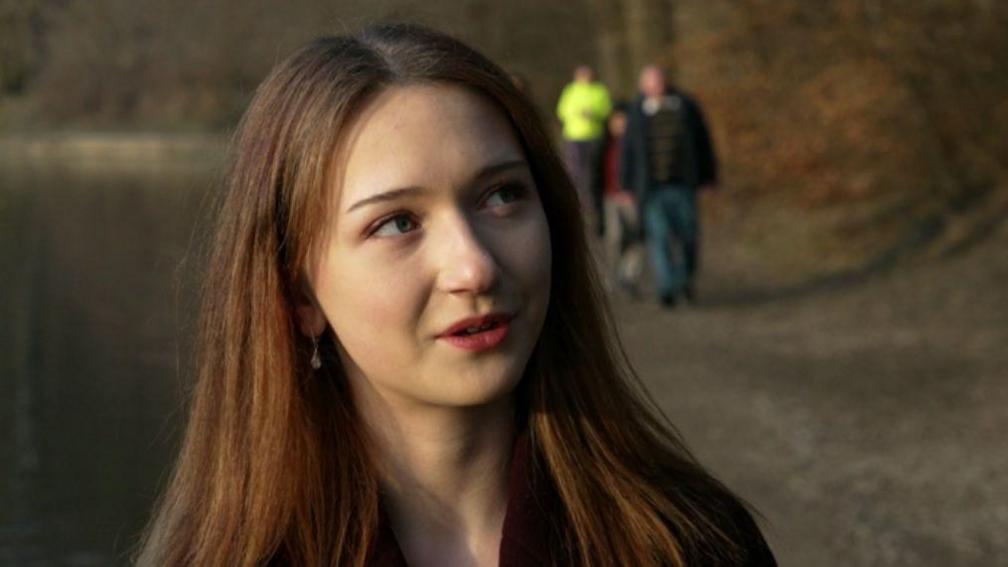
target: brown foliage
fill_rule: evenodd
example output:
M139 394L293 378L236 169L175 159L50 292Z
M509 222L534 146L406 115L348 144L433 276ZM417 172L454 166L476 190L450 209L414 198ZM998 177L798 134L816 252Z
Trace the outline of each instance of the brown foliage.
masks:
M682 3L683 36L675 49L682 81L697 92L708 108L730 180L746 195L783 191L806 207L879 198L903 197L915 202L942 206L970 192L982 191L1005 180L1008 77L1008 62L993 55L1008 52L1008 36L1002 33L1008 20L1008 8L1003 3L942 0L912 3L887 3L869 0L848 0L827 3L790 0L727 2Z
M30 85L30 94L37 102L36 123L48 126L131 127L166 129L219 128L233 126L250 99L252 89L279 58L313 37L356 29L374 19L407 19L427 23L470 41L533 85L531 90L541 108L551 108L554 97L576 63L594 59L590 17L587 7L574 3L544 3L533 0L517 0L507 3L482 0L433 0L422 3L399 0L321 2L317 0L216 0L212 2L181 3L165 0L64 0L48 9L45 56Z
M422 4L405 0L347 0L332 4L309 0L221 0L185 5L163 0L58 0L34 11L45 16L11 20L22 33L30 23L46 40L26 72L27 97L36 103L36 125L172 129L227 128L235 122L257 83L280 54L321 33L342 31L378 17L406 18L426 22L469 41L524 79L540 109L547 114L574 64L599 60L618 93L626 91L636 73L628 37L634 35L629 14L652 13L651 22L666 21L670 5L678 9L674 25L651 39L677 42L666 56L683 86L698 95L713 129L726 185L742 199L772 196L808 209L827 210L838 204L854 203L866 210L887 208L855 223L876 223L878 215L901 222L983 203L986 195L1003 190L1008 160L1008 59L997 56L1008 51L1008 4L991 0L923 0L919 2L762 0L657 1L545 3L534 0L431 0ZM14 46L0 42L6 62Z

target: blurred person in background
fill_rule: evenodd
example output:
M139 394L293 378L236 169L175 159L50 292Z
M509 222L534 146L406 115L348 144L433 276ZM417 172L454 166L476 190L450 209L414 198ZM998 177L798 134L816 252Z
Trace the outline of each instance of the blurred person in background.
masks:
M558 100L556 112L563 126L565 160L578 192L589 225L600 235L604 231L602 208L602 156L605 142L606 120L611 110L610 95L605 85L595 79L594 72L590 66L580 65L575 69L573 81L564 87Z
M626 130L621 146L620 179L623 186L632 189L639 203L659 301L666 307L675 307L679 296L695 301L694 280L698 266L699 219L697 212L697 194L699 190L716 188L717 164L708 130L698 104L691 98L667 82L665 74L658 65L649 65L643 68L639 78L640 94L629 109Z
M231 164L209 260L199 339L198 377L181 453L138 560L139 566L343 565L401 567L408 565L492 566L595 565L770 567L776 563L746 505L698 464L640 386L622 350L595 273L577 195L532 105L501 68L452 37L415 25L386 24L345 36L318 38L277 65L258 89L235 136Z
M639 282L643 264L643 255L638 206L633 193L622 186L620 182L619 169L622 139L626 129L627 109L629 105L625 102L616 104L607 122L607 134L603 161L604 177L604 214L605 232L604 236L609 276L622 291L635 299L640 295Z

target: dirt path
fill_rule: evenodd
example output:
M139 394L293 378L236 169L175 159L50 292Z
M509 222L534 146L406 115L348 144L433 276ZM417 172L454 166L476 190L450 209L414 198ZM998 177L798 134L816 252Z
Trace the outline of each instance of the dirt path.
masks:
M617 297L614 308L630 355L652 392L702 461L765 515L764 529L782 565L992 565L1008 554L1008 450L1004 438L1008 423L1008 277L1008 225L981 246L959 256L906 269L843 288L748 304L721 299L740 296L730 265L719 264L712 242L700 288L707 291L707 303L666 313L652 303L633 303Z

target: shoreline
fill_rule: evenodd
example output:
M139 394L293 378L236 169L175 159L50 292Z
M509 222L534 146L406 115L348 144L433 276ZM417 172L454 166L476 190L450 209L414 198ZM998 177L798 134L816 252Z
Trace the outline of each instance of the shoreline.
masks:
M0 133L0 163L18 162L23 163L105 163L117 165L129 164L148 165L182 160L195 163L218 163L224 158L228 137L225 133L206 132L178 133L152 131L142 132L110 131L106 132L84 131L51 131L24 133Z

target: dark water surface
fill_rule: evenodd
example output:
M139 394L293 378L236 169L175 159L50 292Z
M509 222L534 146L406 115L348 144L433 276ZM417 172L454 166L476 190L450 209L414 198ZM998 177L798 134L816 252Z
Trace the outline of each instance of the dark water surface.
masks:
M0 565L126 565L177 447L184 395L189 383L187 368L199 247L194 242L194 225L204 217L217 167L209 162L196 165L161 165L102 167L0 164L0 347Z

